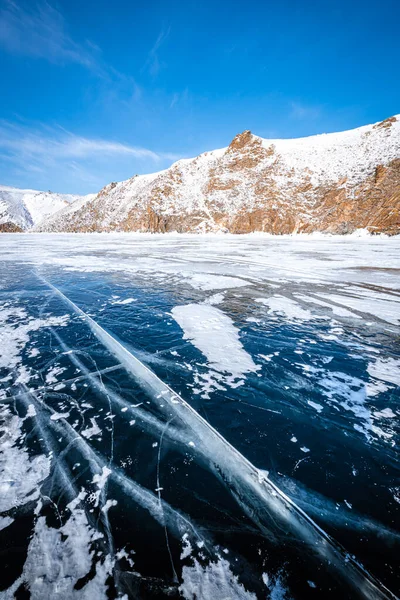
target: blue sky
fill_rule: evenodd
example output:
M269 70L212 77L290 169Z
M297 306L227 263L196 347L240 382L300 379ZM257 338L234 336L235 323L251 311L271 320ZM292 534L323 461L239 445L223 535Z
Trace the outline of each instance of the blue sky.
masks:
M377 121L400 112L400 35L400 1L339 0L263 0L172 0L166 1L108 0L62 0L54 1L0 0L0 184L73 193L93 193L109 182L165 168L178 158L194 156L201 152L228 145L235 134L247 128L264 137L295 137L346 129Z

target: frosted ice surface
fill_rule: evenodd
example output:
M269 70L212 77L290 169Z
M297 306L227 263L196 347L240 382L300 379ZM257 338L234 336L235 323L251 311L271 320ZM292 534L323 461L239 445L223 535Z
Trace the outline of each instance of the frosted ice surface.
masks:
M400 238L285 236L70 235L1 235L0 239L0 542L9 549L0 563L1 599L28 592L33 599L62 598L104 599L113 595L128 600L140 594L147 598L269 598L301 600L311 594L314 598L389 598L384 586L399 591L398 473L397 468L399 425L399 270Z

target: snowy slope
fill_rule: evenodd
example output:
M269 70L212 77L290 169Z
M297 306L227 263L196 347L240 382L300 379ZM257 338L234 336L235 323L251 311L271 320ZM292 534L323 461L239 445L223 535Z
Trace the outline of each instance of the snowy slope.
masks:
M11 224L22 230L26 230L39 223L45 218L51 215L74 202L82 197L77 195L63 194L39 191L28 189L21 189L5 186L0 186L0 225ZM89 195L90 199L95 195Z
M136 176L126 181L109 184L94 198L70 207L43 221L37 230L52 231L227 231L243 233L251 231L267 231L273 233L290 233L294 231L330 231L334 233L346 233L360 227L395 233L400 226L398 219L400 163L400 117L393 117L383 122L340 133L326 134L299 139L269 140L258 137L247 131L237 136L227 148L204 153L196 158L180 160L164 171L150 175Z
M334 182L346 177L349 184L361 183L366 173L371 173L377 164L385 164L394 159L400 157L400 115L396 115L393 121L389 120L343 132L317 135L304 138L276 140L262 140L263 147L269 147L274 146L288 168L300 172L308 168L311 173L311 182L315 185L328 182Z

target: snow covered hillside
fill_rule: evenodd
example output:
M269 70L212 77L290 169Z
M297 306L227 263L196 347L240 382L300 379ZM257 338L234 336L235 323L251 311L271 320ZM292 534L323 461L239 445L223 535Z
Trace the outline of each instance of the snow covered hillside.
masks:
M395 116L379 123L340 133L326 134L298 139L269 140L258 137L247 131L237 135L227 148L204 153L196 158L180 160L164 171L147 175L135 176L126 181L108 184L94 199L85 199L44 220L35 230L40 231L106 231L187 232L228 231L235 233L262 231L278 234L320 231L334 233L349 233L359 228L365 228L372 232L400 233L400 116Z
M33 226L39 224L44 218L49 216L78 200L82 198L82 196L39 191L27 189L21 189L5 186L0 186L0 231L15 231L28 230ZM94 197L94 194L85 196L86 200Z

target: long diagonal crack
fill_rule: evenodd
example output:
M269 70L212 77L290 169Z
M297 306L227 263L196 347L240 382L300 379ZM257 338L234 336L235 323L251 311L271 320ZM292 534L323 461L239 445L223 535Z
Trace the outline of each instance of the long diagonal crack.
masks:
M273 539L283 531L303 546L307 543L311 558L322 561L330 571L348 585L354 598L366 598L370 600L396 598L393 594L371 575L332 538L266 476L251 463L206 421L180 396L145 365L117 339L104 329L57 288L45 279L41 278L44 284L54 291L88 326L97 338L119 362L132 377L148 394L161 412L167 413L168 418L178 419L185 424L188 434L185 442L192 441L191 445L198 458L205 462L218 478L226 485L237 502L264 535ZM129 485L137 485L129 481Z

